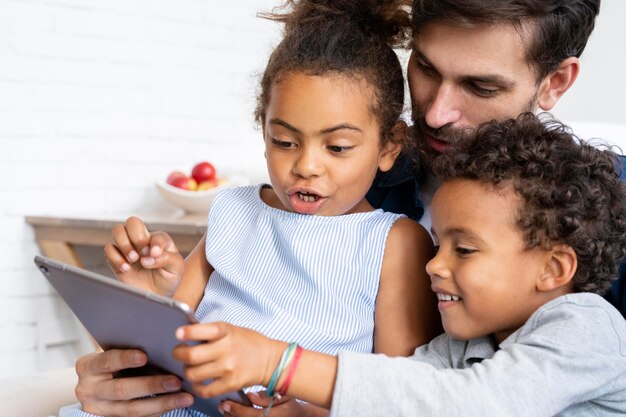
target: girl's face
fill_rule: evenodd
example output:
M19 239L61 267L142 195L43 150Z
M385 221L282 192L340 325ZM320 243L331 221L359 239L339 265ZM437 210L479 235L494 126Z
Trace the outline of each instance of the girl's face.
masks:
M434 196L432 204L432 231L438 246L438 253L427 265L426 269L431 278L432 288L439 300L439 309L445 331L455 339L466 340L493 334L499 343L525 323L534 311L546 301L536 286L550 258L550 251L537 247L529 250L526 246L523 234L516 224L520 199L510 185L498 190L477 181L455 180L443 183Z
M385 171L391 168L401 146L397 142L381 147L379 122L370 109L373 103L373 95L370 87L365 81L336 74L317 76L296 72L285 74L272 86L263 129L268 171L274 193L263 193L264 202L273 207L297 213L329 216L373 210L364 197L371 185L378 168Z

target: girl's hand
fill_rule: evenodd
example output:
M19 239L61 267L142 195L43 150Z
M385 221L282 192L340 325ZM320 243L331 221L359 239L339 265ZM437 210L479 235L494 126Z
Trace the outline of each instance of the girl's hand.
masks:
M113 244L107 244L104 249L107 260L119 279L135 287L144 289L162 295L172 297L184 274L184 260L171 238L168 234L161 232L150 233L143 222L138 217L129 217L123 225L116 225L113 230Z
M267 385L277 365L284 350L288 347L287 343L272 340L254 331L221 322L197 324L180 327L175 334L182 341L205 341L205 343L190 346L183 344L176 347L173 352L173 357L185 364L185 377L192 382L194 390L203 397L212 397L253 385ZM204 381L212 379L207 385Z

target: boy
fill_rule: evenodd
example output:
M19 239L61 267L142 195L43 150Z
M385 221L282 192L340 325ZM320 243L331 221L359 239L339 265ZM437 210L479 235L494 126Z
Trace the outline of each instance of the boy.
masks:
M580 415L613 416L626 414L626 323L617 310L598 295L608 289L626 252L626 193L614 166L619 163L615 154L579 143L557 122L543 123L529 112L516 119L484 125L460 152L448 152L445 163L433 165L443 182L432 200L432 231L438 245L438 253L427 266L446 333L416 351L411 359L343 352L337 357L307 351L280 369L276 390L331 409L331 416L409 415L440 416L571 416ZM201 347L180 345L173 354L187 365L187 376L198 383L196 390L208 396L255 383L267 384L286 344L267 339L251 331L219 323L182 327L178 333L181 340L209 340ZM239 405L227 401L224 411L239 416ZM200 384L208 378L219 378L210 385Z

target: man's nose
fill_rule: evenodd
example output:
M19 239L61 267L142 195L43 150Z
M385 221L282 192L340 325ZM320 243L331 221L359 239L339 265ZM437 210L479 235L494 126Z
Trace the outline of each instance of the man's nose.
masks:
M431 102L428 104L424 114L425 120L428 126L434 129L438 129L447 125L453 125L460 121L462 114L460 110L459 100L456 96L457 94L452 87L444 83L439 85L431 98Z

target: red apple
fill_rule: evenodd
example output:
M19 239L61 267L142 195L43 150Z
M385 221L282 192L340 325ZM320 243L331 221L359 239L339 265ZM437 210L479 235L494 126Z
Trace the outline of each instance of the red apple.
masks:
M185 176L183 177L178 177L174 178L170 184L171 185L178 188L186 190L195 191L198 187L198 185L196 181L192 178L190 178Z
M216 175L216 171L214 166L210 162L204 161L195 165L192 169L191 176L198 184L215 179Z
M173 182L178 178L187 178L186 174L181 171L172 171L168 176L166 180L167 184L174 185Z

